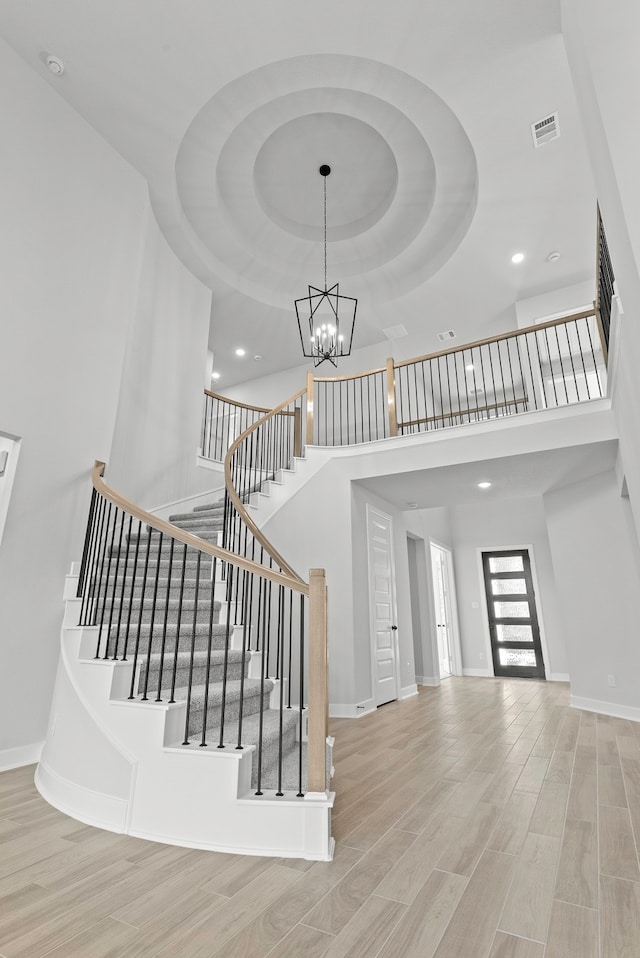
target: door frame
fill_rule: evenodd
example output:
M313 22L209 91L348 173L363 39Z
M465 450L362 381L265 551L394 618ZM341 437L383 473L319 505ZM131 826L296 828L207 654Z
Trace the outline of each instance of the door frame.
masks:
M542 655L545 672L546 682L551 680L548 649L546 639L546 631L544 623L542 605L536 566L534 548L532 544L511 544L493 545L478 547L476 551L480 586L481 606L483 614L483 632L485 641L487 672L491 677L495 677L493 666L493 655L491 643L489 624L489 612L487 604L482 552L496 552L514 550L527 550L529 557L532 579L536 603L536 610Z
M453 550L450 546L434 538L428 537L429 547L430 597L431 621L433 646L436 651L438 650L435 599L433 592L433 566L431 560L431 545L435 546L443 551L446 555L447 573L449 589L449 607L451 618L451 645L452 675L457 676L463 675L462 660L455 577L453 562ZM439 655L436 656L439 670Z
M375 708L377 704L376 686L377 682L376 671L376 649L373 606L374 602L373 563L372 563L369 519L371 512L389 522L390 534L390 555L392 620L396 627L392 632L392 650L394 666L394 675L396 695L394 701L400 700L400 662L397 623L397 606L395 554L393 531L393 518L378 507L366 501L367 572L368 576L369 596L368 596L371 673L371 697Z

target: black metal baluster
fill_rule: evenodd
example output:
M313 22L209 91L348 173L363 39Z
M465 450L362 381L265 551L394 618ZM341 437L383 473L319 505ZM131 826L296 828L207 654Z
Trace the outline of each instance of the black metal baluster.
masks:
M525 385L520 348L520 335L515 337L515 342L518 361L522 391L522 404L525 412L528 406L525 389Z
M514 401L515 410L517 413L517 403L515 385L513 373L512 363L510 350L509 346L512 338L509 338L504 341L506 345L507 357L508 358L511 381L512 397L513 402Z
M284 587L279 584L278 607L278 656L277 673L279 673L279 729L278 752L278 786L276 796L282 797L283 743L284 688Z
M534 408L538 410L538 397L536 389L536 384L533 372L529 342L530 333L526 333L524 336L526 346L531 380L531 387L533 391L534 401ZM535 333L534 338L535 340Z
M567 349L571 364L574 384L577 401L580 401L580 394L573 356L573 352L571 346L568 329L568 324L564 324L564 330L567 341ZM556 331L558 328L556 325Z
M95 658L100 658L100 652L106 595L108 588L108 571L106 580L104 575L105 565L105 560L109 552L109 558L107 568L110 562L110 546L108 541L111 528L111 518L113 507L112 501L108 504L107 519L100 561L100 568L98 574L98 592L96 598L94 623L99 625L98 640ZM115 524L112 533L112 540L115 533ZM99 615L100 619L99 624L97 621Z
M106 508L106 500L100 496L97 501L97 506L93 520L93 525L87 563L87 570L84 583L79 625L90 625L90 617L95 586L96 567L96 557L99 552L100 532L104 512Z
M165 653L167 636L168 620L172 582L173 568L173 558L174 554L175 540L171 537L167 586L165 597L165 609L164 613L162 633L158 675L158 684L156 702L162 701L161 696ZM159 563L158 569L161 567Z
M587 373L584 360L584 353L580 336L579 326L577 320L573 320L575 326L576 338L577 338L579 354L581 359L585 384L587 393L587 399L591 400L591 396Z
M537 330L533 333L536 346L540 375L540 379L542 388L544 407L548 409L548 402L546 393L545 380L542 361L540 353L538 334L541 331Z
M180 579L180 589L178 601L178 606L176 622L176 631L170 694L169 703L175 703L175 694L180 646L180 635L182 620L183 598L185 586L186 570L186 563L188 546L183 543L183 548L182 563ZM215 586L215 570L213 581Z
M261 664L260 693L259 727L258 732L257 780L257 789L255 794L259 796L263 794L261 787L262 781L262 761L263 739L264 706L265 684L265 653L263 649Z
M150 554L151 532L150 526L147 535L147 544L144 568L143 579L140 601L140 606L138 612L136 638L135 643L132 674L129 698L133 700L138 660L142 625L143 611L146 594L146 589ZM142 533L142 523L139 522L138 534L140 539Z
M598 385L599 395L601 399L603 395L602 386L600 380L600 376L597 369L597 363L590 328L588 319L587 317L586 324L586 328L589 340L591 353L592 356L593 366L595 372Z
M96 504L97 492L94 486L92 490L83 546L83 550L76 592L76 597L79 598L82 596L86 572L87 560L93 525Z
M447 388L449 404L449 413L450 425L453 425L453 414L451 388L449 368L449 360L450 354L448 353L444 356L447 378Z
M569 400L563 361L562 360L561 349L559 341L558 328L557 324L553 327L554 329L555 335L558 352L558 356L560 365L561 374L563 382L566 401L567 405L569 402Z
M117 510L117 514L120 518L120 530L118 540L118 546L116 564L113 581L111 585L112 594L107 631L107 648L105 651L105 658L108 658L108 644L111 634L116 597L118 590L118 579L122 546L125 515L121 510ZM116 661L118 657L119 637L119 625L122 613L122 601L123 597L121 593L118 617L118 625L116 631L113 658ZM107 583L109 583L110 573L110 566L109 569ZM114 522L114 533L117 520L117 518ZM127 547L127 557L129 551Z
M457 414L456 418L458 418L461 425L463 421L462 412L462 404L460 390L458 371L458 364L459 352L452 353L454 367L456 388L457 406L456 410Z
M292 680L292 648L293 626L293 591L289 589L290 602L289 605L289 635L288 658L288 703L287 708L291 710L291 696L292 692L291 688Z
M147 701L148 683L149 682L151 658L152 652L158 589L162 555L163 533L159 532L159 539L158 559L153 592L151 612L145 669L144 684L142 697L142 701Z
M249 588L253 589L253 574L245 570L244 574L245 580L245 585L243 597L243 613L242 617L243 623L242 652L241 659L240 682L239 710L238 727L238 734L236 750L243 748L242 742L243 710L246 666L246 656L250 640L249 626L247 624L248 620Z
M545 327L543 331L545 339L547 354L549 361L549 367L551 378L551 384L553 388L555 403L556 407L559 405L556 387L555 376L553 366L553 362L551 358L551 354L548 335L548 329Z
M195 654L196 632L199 591L201 554L198 549L196 563L196 580L194 600L193 621L192 626L190 656L185 719L185 728L183 745L189 745L189 728L192 696L193 674ZM203 721L206 726L207 716L205 711Z
M223 670L221 702L220 711L220 734L218 748L224 748L224 732L226 712L227 685L228 677L228 662L230 642L230 635L232 627L230 621L230 616L227 614L227 619L225 633L225 640ZM228 575L228 581L227 594L230 595L233 582L235 567L229 564L227 573ZM208 686L205 690L205 699L208 700Z
M303 760L303 726L304 694L304 601L305 596L301 593L300 598L300 665L299 688L299 722L298 745L298 764L299 786L297 797L304 797L302 778Z

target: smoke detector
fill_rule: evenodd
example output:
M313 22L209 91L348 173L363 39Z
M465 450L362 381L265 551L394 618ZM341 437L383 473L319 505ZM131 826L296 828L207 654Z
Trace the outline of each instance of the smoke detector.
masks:
M61 76L64 72L64 64L61 59L57 57L52 55L48 55L46 61L47 65L49 69L53 74L57 76Z
M560 133L559 128L559 120L558 113L556 112L530 125L531 129L534 147L538 148L559 137Z

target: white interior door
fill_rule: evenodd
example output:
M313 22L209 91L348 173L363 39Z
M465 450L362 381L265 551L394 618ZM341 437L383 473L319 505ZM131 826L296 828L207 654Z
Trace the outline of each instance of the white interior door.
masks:
M434 603L440 677L448 677L454 673L452 654L452 631L451 612L448 577L447 554L442 548L432 543L431 550Z
M398 653L393 553L392 519L367 503L367 533L372 643L373 698L378 706L398 698Z

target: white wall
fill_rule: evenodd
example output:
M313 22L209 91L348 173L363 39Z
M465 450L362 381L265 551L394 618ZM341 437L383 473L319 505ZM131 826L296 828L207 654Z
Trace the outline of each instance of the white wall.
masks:
M624 0L614 0L606 5L590 0L561 0L562 28L570 67L618 288L625 311L620 331L621 343L613 404L620 436L620 448L636 529L640 530L640 382L637 372L640 361L640 243L640 139L634 119L638 112L637 92L640 87L640 60L638 56L638 37L640 33L640 5Z
M630 716L640 720L640 698L638 692L638 676L640 672L640 645L637 640L638 634L637 600L640 593L640 579L638 573L638 544L630 536L628 504L620 497L615 474L611 471L545 495L544 500L553 563L570 664L572 696L584 702L575 704L608 703L612 708L631 708ZM608 675L615 675L616 687L608 685Z
M484 550L531 546L533 563L538 582L537 609L548 652L548 660L546 664L547 678L565 676L569 672L563 625L559 609L557 589L551 559L543 501L541 496L525 498L488 500L482 504L451 506L450 511L463 664L463 669L493 671L488 642L488 628L483 592L484 587L478 553L479 548Z
M128 336L112 453L106 477L115 487L145 507L151 508L208 490L213 484L210 472L196 468L196 451L202 445L200 433L203 407L203 388L208 358L207 343L211 292L189 273L168 246L149 208L144 221L144 245L139 292L135 315Z
M148 202L145 184L117 154L32 70L0 40L0 105L3 121L0 177L3 187L0 257L3 278L0 288L1 344L0 429L22 439L20 457L0 553L0 639L3 648L0 675L0 750L35 743L44 736L58 651L64 577L72 558L79 558L89 493L89 472L95 458L109 458L127 327L138 287L141 256L141 224Z
M410 580L414 638L414 646L419 643L420 648L415 653L417 678L424 679L426 684L438 684L440 671L439 665L436 616L433 594L433 574L430 543L431 539L448 548L452 548L452 539L448 507L436 507L428 509L417 510L404 513L404 519L410 535L416 536L415 542L416 564L416 581ZM420 606L416 609L417 615L413 612L416 601ZM419 634L416 633L416 622L419 622ZM417 588L417 596L413 593Z

